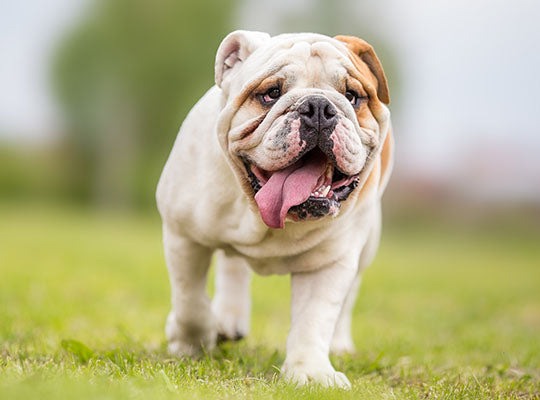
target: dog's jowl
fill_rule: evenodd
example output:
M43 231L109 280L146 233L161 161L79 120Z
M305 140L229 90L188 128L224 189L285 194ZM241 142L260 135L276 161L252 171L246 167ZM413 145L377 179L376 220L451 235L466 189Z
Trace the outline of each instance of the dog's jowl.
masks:
M377 249L381 226L380 200L390 174L393 151L387 82L381 65L371 46L361 39L347 36L329 37L311 33L271 36L258 32L236 31L226 37L218 48L215 65L215 85L196 104L183 123L158 185L157 202L163 221L163 239L172 292L172 308L165 326L170 353L180 356L192 356L214 347L218 336L234 340L247 335L250 327L250 274L291 274L291 324L282 376L298 384L317 383L327 386L350 387L348 379L330 365L329 354L355 351L350 330L352 309L363 270L370 264ZM216 292L212 302L206 294L206 279L213 253L217 255Z

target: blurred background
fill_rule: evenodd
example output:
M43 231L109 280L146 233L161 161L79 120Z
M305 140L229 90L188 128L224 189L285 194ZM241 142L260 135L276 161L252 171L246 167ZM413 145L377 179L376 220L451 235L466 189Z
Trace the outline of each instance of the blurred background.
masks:
M502 227L512 223L538 230L540 216L540 120L539 115L540 71L540 2L523 0L511 4L502 0L451 1L345 0L334 2L319 0L230 1L128 0L32 0L0 2L0 200L5 204L68 204L97 209L154 212L154 188L183 118L201 95L213 84L214 55L222 38L233 29L263 30L272 33L314 31L329 35L346 34L359 36L373 44L385 68L391 90L391 102L397 147L395 171L385 201L388 226L429 218L456 224Z
M355 310L353 336L360 354L341 364L349 377L374 382L391 397L417 389L416 399L459 397L455 391L487 387L487 398L537 398L540 375L540 105L540 3L536 0L411 0L276 0L265 2L254 0L0 0L0 398L32 398L65 398L76 379L81 396L111 398L111 389L126 391L126 398L157 398L138 391L139 385L152 386L157 394L183 382L186 370L199 386L201 369L168 362L163 326L169 309L169 282L163 257L160 222L153 198L157 182L183 119L197 100L213 84L215 51L226 34L235 29L261 30L273 34L304 31L360 36L373 44L388 76L396 144L396 167L383 201L384 227L379 255L366 275ZM253 277L252 334L233 353L220 349L223 358L209 382L252 385L245 375L271 378L284 356L289 316L289 277ZM14 392L1 396L10 381ZM149 372L148 361L163 374ZM472 392L462 398L481 398Z

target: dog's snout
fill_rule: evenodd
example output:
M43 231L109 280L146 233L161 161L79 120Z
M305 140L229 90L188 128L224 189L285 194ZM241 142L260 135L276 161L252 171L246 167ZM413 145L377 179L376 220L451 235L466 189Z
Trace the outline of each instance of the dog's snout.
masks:
M308 98L302 102L298 108L298 111L304 124L310 128L316 129L319 131L333 127L336 120L337 111L334 105L327 99L320 96Z

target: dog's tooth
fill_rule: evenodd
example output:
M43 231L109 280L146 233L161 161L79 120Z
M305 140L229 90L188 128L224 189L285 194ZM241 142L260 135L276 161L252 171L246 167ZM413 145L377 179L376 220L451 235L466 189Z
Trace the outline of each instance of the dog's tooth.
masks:
M329 185L325 187L321 193L321 197L326 197L330 189L330 185Z
M331 179L333 175L333 164L329 163L327 166L325 173L325 175L327 179Z

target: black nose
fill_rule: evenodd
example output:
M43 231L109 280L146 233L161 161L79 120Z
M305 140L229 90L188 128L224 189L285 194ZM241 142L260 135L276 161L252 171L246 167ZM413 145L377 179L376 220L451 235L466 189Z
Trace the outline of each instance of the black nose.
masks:
M316 129L320 132L327 129L331 128L335 125L337 112L336 108L325 97L319 96L311 96L300 104L298 108L302 121L307 127Z

